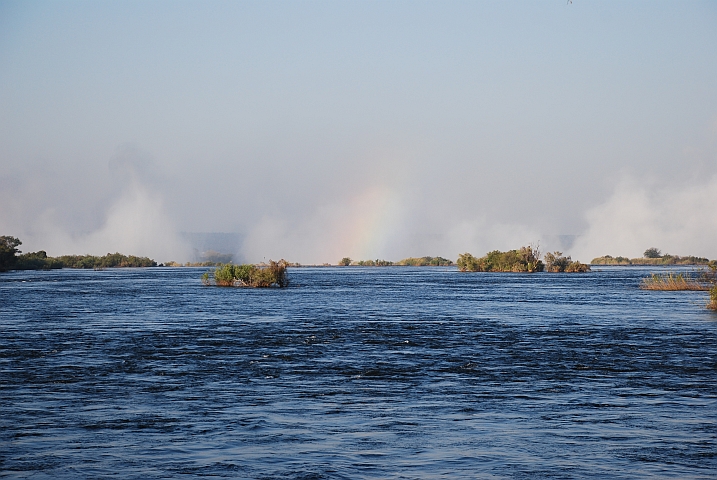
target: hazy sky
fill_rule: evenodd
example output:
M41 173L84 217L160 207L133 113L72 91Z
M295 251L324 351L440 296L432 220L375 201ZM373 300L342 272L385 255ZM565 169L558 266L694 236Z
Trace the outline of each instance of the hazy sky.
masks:
M335 262L345 255L357 259L439 255L455 259L458 253L516 248L539 240L545 250L561 247L558 235L578 235L568 252L583 262L602 254L638 256L651 245L673 254L717 255L717 2L606 2L557 0L537 2L319 2L0 2L0 234L21 237L24 251L44 249L50 254L121 252L148 255L160 261L188 259L192 252L179 232L237 232L244 237L236 252L247 261L281 257L302 263Z

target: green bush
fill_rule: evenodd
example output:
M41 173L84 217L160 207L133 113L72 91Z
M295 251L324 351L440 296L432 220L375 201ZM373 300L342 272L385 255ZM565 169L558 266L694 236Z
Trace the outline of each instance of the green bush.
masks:
M28 253L19 256L17 259L15 268L19 270L40 270L59 269L63 268L62 262L56 258L48 257L45 251L41 251Z
M0 271L6 271L15 267L16 261L16 254L21 252L16 248L23 243L17 238L10 236L0 236Z
M466 272L467 271L486 271L484 267L484 262L480 262L484 259L479 259L475 257L469 253L460 254L456 263L460 271Z
M564 271L567 273L585 273L590 271L591 269L590 265L584 264L578 261L571 261Z
M546 253L544 257L546 266L545 268L547 272L552 272L557 273L561 272L572 273L582 273L590 271L590 266L583 264L578 261L572 261L571 256L563 256L562 252L556 251L551 253Z

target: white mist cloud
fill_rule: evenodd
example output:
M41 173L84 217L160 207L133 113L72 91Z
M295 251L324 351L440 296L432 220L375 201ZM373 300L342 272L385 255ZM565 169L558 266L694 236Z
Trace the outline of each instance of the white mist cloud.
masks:
M537 245L540 239L539 233L533 229L525 225L505 223L491 223L484 219L478 219L471 221L462 221L448 231L444 243L444 249L455 254L454 261L458 254L467 252L479 256L493 250L506 250L518 248L532 244Z
M631 178L625 179L618 184L612 196L604 203L588 211L586 215L589 225L585 234L579 237L571 251L573 257L588 261L595 257L603 255L638 257L649 247L656 247L667 253L682 255L692 255L717 258L717 209L717 175L702 183L677 186L668 185L651 189Z
M252 262L281 258L307 264L335 263L340 259L347 256L355 260L384 259L395 261L411 256L440 255L455 260L459 254L467 251L481 256L490 250L516 248L540 241L541 235L535 228L518 223L495 222L479 212L469 216L442 209L432 211L428 204L436 202L400 186L373 185L353 196L340 199L333 203L319 206L309 213L303 213L296 218L280 213L265 217L250 227L242 249L242 256Z
M161 262L170 260L185 261L190 258L191 250L178 234L175 226L166 213L161 196L152 192L135 180L131 180L127 185L121 196L106 210L104 221L98 229L84 233L72 232L56 219L56 209L52 207L47 208L34 218L32 222L25 221L18 225L10 225L7 218L2 230L11 231L23 241L22 250L25 252L43 249L53 256L68 254L88 254L103 255L107 253L119 252L130 255L147 256Z
M307 264L334 263L346 256L356 259L385 258L391 254L391 249L400 235L402 214L405 208L398 193L390 188L382 186L368 188L355 196L338 200L333 203L318 206L310 214L302 214L300 218L292 219L284 215L266 216L250 229L242 248L242 256L253 262L281 258Z
M153 194L137 183L133 183L117 203L110 208L106 221L101 229L83 237L75 238L76 246L82 246L87 251L99 254L105 250L152 257L159 261L175 260L184 261L190 257L190 248L178 235L175 226L166 214L161 197Z

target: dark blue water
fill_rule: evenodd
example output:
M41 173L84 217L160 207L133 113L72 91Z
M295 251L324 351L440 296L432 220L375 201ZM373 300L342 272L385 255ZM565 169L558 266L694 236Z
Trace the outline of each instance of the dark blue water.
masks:
M7 477L58 478L173 478L196 477L262 478L370 478L583 477L638 478L646 477L717 478L717 314L705 309L706 292L644 292L636 287L649 268L607 268L588 274L464 274L448 268L353 268L291 269L292 288L263 290L202 287L199 269L136 269L96 271L13 272L0 275L0 470Z

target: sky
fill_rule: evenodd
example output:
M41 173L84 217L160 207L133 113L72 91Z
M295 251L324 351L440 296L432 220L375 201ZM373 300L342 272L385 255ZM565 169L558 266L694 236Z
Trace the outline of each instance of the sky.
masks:
M0 0L0 234L20 237L23 251L46 250L49 255L119 252L150 256L158 261L189 261L195 254L185 232L236 233L235 257L248 262L282 258L299 263L336 263L340 258L397 260L411 256L443 256L455 260L463 251L477 255L539 243L543 251L560 250L584 262L605 254L635 257L651 246L669 254L717 256L717 2L675 2L543 1L537 2L389 1L17 2Z

